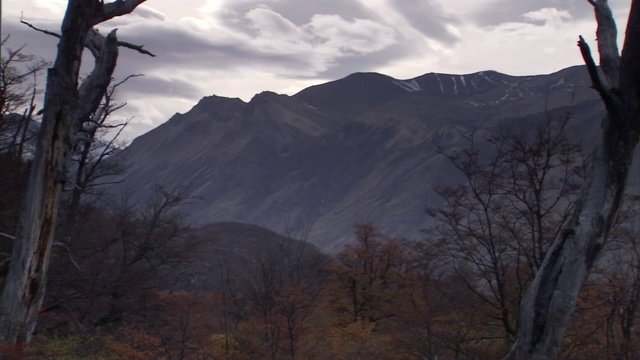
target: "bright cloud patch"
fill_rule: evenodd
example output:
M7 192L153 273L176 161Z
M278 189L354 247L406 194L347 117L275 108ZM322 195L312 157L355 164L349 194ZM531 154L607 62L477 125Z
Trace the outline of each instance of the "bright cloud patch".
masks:
M465 73L491 69L514 74L533 74L553 71L583 62L574 44L578 35L583 34L588 41L594 42L595 26L592 7L585 0L547 0L525 1L500 0L319 0L156 0L146 2L129 15L113 19L99 27L104 34L117 27L120 40L143 45L158 56L152 58L128 49L121 49L115 76L119 80L131 74L145 73L145 78L135 78L121 88L120 98L131 105L121 110L123 118L134 116L139 126L133 133L164 121L177 111L185 112L203 96L212 94L243 98L246 102L256 93L267 90L292 94L306 86L339 78L355 71L377 71L399 78L409 78L428 72ZM18 22L21 17L39 27L57 32L68 0L3 0L2 34L10 34L13 48L28 44L28 51L52 60L55 53L57 39L29 29ZM620 29L624 28L630 0L610 1ZM94 60L87 56L84 63L92 65Z
M559 10L556 8L551 7L548 7L526 13L522 16L525 20L530 22L543 24L552 23L556 24L565 22L572 19L571 15L568 11L564 10Z
M267 8L257 8L249 11L245 16L250 22L250 26L257 31L260 39L269 40L297 40L303 35L299 28L294 24L279 14Z
M147 19L154 19L158 20L163 21L167 20L167 16L163 13L154 9L154 8L148 6L142 5L140 5L140 6L136 8L133 14L134 14Z
M347 20L337 15L316 14L305 24L297 25L280 14L267 7L258 7L250 10L243 14L234 14L238 17L234 24L241 24L245 28L226 29L227 35L235 39L236 46L248 49L255 53L256 58L271 59L270 70L288 76L312 76L326 71L337 64L343 59L370 54L381 51L397 43L397 33L392 27L366 19L357 19Z
M348 53L367 53L379 51L395 43L395 33L393 29L387 26L376 23L370 20L358 19L349 22L336 15L314 15L310 23L302 27L304 32L312 39L321 41L315 46L318 48L326 47L336 49L340 55L344 55Z
M300 26L296 25L279 14L267 8L255 8L246 13L245 18L249 20L251 29L258 34L249 41L255 48L266 53L277 54L297 54L305 57L310 60L315 58L317 62L307 70L318 71L326 70L326 66L339 58L359 54L366 54L382 50L395 43L395 32L391 27L363 19L356 19L349 21L337 15L314 15L308 23Z

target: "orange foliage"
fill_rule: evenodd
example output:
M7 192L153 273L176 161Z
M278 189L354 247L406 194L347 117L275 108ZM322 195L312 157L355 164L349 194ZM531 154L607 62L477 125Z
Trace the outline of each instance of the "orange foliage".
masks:
M346 360L359 358L401 360L447 358L497 359L502 357L511 346L501 325L487 314L495 313L494 307L471 293L464 272L452 273L444 261L423 249L411 248L384 234L371 224L356 224L354 244L345 246L332 262L307 262L285 255L264 257L244 283L228 281L224 287L213 291L154 291L146 297L149 302L144 313L127 318L119 327L98 329L103 332L78 336L45 337L48 333L41 333L29 349L2 347L3 358L12 359L48 358L67 359L211 359L237 360L264 359ZM591 278L580 297L575 315L565 341L563 356L570 359L617 358L628 360L638 358L640 350L635 342L624 340L622 322L634 309L634 280L625 266L602 269ZM71 317L49 313L43 321L51 324L74 321ZM638 334L632 333L627 338L636 339ZM620 252L628 257L632 252Z

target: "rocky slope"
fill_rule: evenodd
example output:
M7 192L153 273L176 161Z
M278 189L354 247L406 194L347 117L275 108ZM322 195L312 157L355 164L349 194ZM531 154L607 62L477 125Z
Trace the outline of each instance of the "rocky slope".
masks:
M511 122L562 115L568 112L574 114L569 130L578 138L589 138L598 129L603 110L595 92L589 88L588 76L584 67L573 67L548 75L519 77L488 71L464 75L429 74L406 80L400 80L376 73L356 73L342 79L308 88L291 97L263 91L247 103L240 100L214 96L206 97L187 113L175 115L164 124L135 140L118 156L127 164L129 171L117 189L137 190L141 197L152 182L167 186L187 185L197 199L186 210L194 221L201 224L225 221L236 221L261 225L280 232L306 224L313 224L310 241L325 251L335 251L350 238L352 223L357 222L374 222L387 232L401 236L417 236L427 221L422 209L439 201L429 189L434 185L458 181L460 176L437 151L457 146L465 134L475 129L490 131L502 121Z

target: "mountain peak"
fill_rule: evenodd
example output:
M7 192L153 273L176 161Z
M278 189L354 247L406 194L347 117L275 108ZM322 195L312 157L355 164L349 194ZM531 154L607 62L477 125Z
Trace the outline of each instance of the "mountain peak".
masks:
M301 91L292 97L308 105L328 113L339 114L350 118L354 118L364 113L372 110L377 106L381 105L406 94L406 90L393 83L394 79L389 76L372 72L364 72L360 73L354 73L344 78L323 84L310 87Z
M255 100L272 98L282 96L284 96L276 93L272 91L263 91L253 96L253 98L249 101L251 102Z
M290 224L314 223L310 241L326 250L336 249L350 237L354 222L372 222L389 232L401 236L417 236L426 219L423 211L424 201L439 202L427 184L452 184L460 175L437 151L458 147L466 134L477 128L491 134L501 121L522 122L566 113L570 109L574 114L571 131L579 138L596 131L603 110L596 92L589 88L589 78L584 68L570 68L549 75L529 76L513 76L491 71L460 75L429 73L409 80L400 80L377 73L356 73L335 81L307 88L292 96L281 95L268 91L257 94L248 104L236 99L212 96L202 99L194 108L137 139L117 156L128 164L128 173L117 187L143 193L154 182L170 188L178 185L191 187L195 200L185 211L195 223L234 221L264 225L277 231L285 231Z

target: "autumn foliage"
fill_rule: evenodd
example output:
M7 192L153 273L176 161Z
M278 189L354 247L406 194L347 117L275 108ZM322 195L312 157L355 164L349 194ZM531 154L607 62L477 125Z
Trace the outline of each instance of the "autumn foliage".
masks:
M504 328L491 303L481 301L460 273L452 273L439 253L427 251L413 242L388 236L372 224L355 224L353 241L332 258L302 251L294 243L274 249L241 274L226 272L223 262L213 267L210 276L219 282L209 289L172 290L154 280L161 269L149 268L130 279L117 301L99 289L117 287L118 277L111 278L112 284L98 277L62 280L56 277L48 309L41 315L39 331L29 347L2 349L4 357L10 359L256 359L496 359L507 351L511 340L504 332ZM612 358L632 359L638 354L637 335L632 317L637 310L640 279L637 272L628 272L629 268L637 270L639 248L634 240L635 228L621 225L612 244L617 261L598 270L583 293L566 341L564 356L573 359ZM66 303L54 303L56 296L68 296ZM71 289L83 286L85 290L72 296ZM78 258L77 264L88 270L90 266Z

